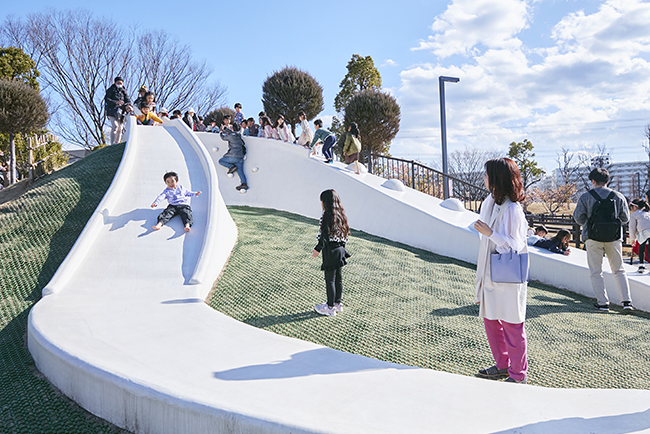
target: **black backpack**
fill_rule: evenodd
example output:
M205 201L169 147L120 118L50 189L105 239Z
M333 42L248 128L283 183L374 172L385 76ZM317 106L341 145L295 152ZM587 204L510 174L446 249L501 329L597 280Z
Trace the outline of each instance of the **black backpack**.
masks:
M611 242L621 238L621 222L618 217L618 213L615 201L615 193L613 190L605 199L601 198L593 189L588 191L597 201L594 205L587 222L588 234L589 239L602 242Z

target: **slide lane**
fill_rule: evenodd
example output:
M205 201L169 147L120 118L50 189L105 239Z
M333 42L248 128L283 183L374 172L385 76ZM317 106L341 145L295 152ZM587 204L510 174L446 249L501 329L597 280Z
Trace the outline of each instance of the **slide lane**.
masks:
M404 219L419 224L427 212L404 196L405 207L420 216L413 217L394 203L399 193L384 193L377 178L358 179L300 153L300 162L289 157L286 162L305 165L308 175L301 180L269 155L286 151L285 144L267 142L249 146L250 192L233 195L237 179L221 178L225 169L217 166L218 181L204 153L197 146L197 137L178 120L161 127L137 127L131 122L124 159L111 188L50 285L44 298L31 310L28 329L29 347L39 370L64 393L87 410L119 426L138 433L325 433L526 432L543 432L547 427L566 432L585 432L597 425L599 432L620 432L621 428L650 429L650 392L629 390L563 390L505 384L383 362L284 337L240 323L208 307L203 301L224 265L236 239L236 229L218 193L219 183L228 204L231 197L257 207L265 204L255 200L254 189L276 195L280 210L294 191L261 176L276 168L296 182L322 184L325 176L340 190L360 191L359 201L348 206L355 219L382 194L396 216L384 219L378 230ZM161 208L153 210L148 206L164 187L161 174L169 170L178 171L182 185L205 193L192 201L196 225L186 235L178 218L158 232L150 231ZM291 200L317 214L318 198L295 196ZM221 152L205 147L213 158L226 150L221 143ZM275 166L264 166L265 157ZM451 228L465 223L447 223ZM461 214L457 221L470 218Z

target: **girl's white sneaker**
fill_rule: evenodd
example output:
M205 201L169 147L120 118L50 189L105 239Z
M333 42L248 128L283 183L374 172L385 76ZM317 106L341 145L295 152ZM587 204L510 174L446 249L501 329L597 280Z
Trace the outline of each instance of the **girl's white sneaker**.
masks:
M315 311L320 314L322 315L329 316L335 316L336 312L335 307L329 307L326 302L315 306Z
M335 312L339 313L343 311L343 307L342 303L336 303L335 302L334 307Z

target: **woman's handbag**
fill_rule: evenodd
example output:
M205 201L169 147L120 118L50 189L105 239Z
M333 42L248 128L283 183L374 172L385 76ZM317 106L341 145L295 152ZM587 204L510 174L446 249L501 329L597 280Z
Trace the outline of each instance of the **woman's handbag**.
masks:
M524 283L528 282L529 274L529 260L528 253L518 253L512 251L508 253L492 253L490 262L491 274L491 280L496 283Z

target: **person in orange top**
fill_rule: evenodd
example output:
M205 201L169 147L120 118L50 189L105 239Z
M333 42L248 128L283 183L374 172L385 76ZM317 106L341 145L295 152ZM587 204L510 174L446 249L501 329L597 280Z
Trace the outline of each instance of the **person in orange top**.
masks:
M153 126L156 122L161 124L164 122L160 118L153 113L151 113L149 105L144 101L140 106L141 115L135 115L142 125L149 125Z

